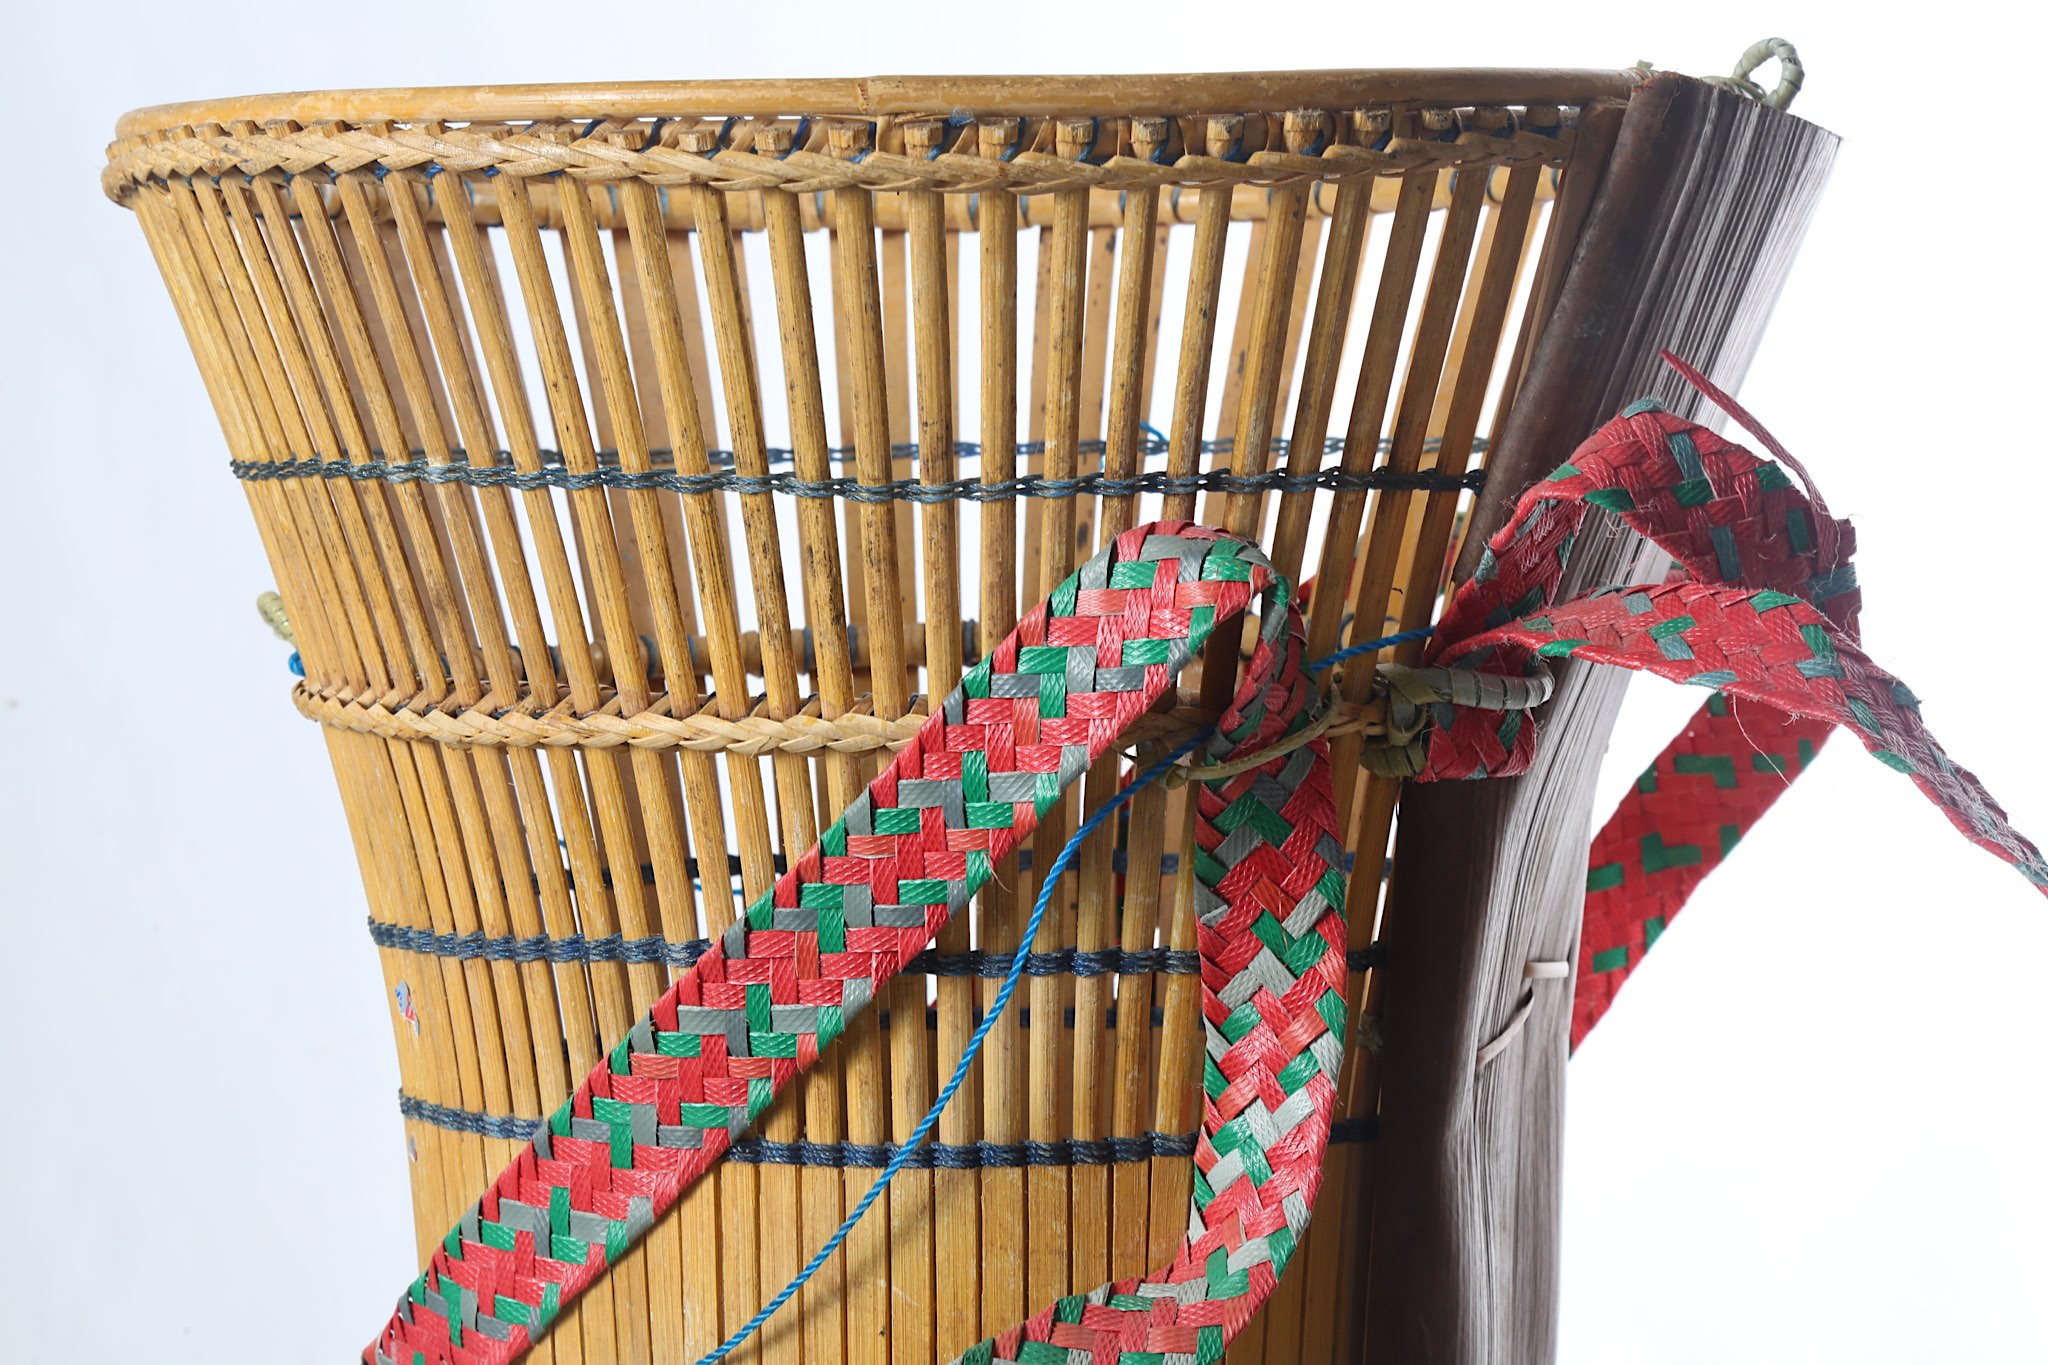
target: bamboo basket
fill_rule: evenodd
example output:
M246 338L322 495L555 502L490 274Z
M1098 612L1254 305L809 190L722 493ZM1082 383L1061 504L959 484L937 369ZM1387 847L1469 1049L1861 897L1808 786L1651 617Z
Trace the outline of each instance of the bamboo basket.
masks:
M1646 72L1443 71L550 86L281 95L143 110L122 120L104 183L139 219L178 310L286 604L304 674L292 697L327 742L360 861L402 1076L405 1144L422 1256L606 1046L853 796L967 666L1092 550L1141 520L1192 517L1256 539L1289 577L1312 577L1310 655L1430 620L1486 470L1485 526L1570 426L1573 377L1641 368L1649 301L1737 372L1796 206L1747 237L1712 287L1612 266L1656 253L1599 229L1651 201L1627 132ZM921 1167L906 1171L836 1259L734 1359L819 1365L930 1365L1064 1295L1167 1258L1185 1228L1201 1058L1187 806L1180 793L1148 788L1112 837L1092 840L1036 943L1016 942L1035 877L1122 771L1103 762L996 881L705 1182L535 1348L534 1359L620 1364L699 1359L799 1269L932 1101L1012 951L1041 955ZM1374 1226L1405 1187L1376 1165L1374 1138L1398 1110L1372 1047L1349 1054L1318 1219L1276 1297L1229 1350L1231 1365L1316 1365L1361 1357ZM1356 758L1379 729L1367 667L1345 674L1333 761L1350 850L1351 1036L1372 1036L1388 844L1399 784L1365 777ZM1721 120L1700 145L1735 163L1778 123L1686 81L1662 94ZM1188 735L1229 696L1237 659L1225 641L1148 733ZM1531 454L1503 468L1521 422Z

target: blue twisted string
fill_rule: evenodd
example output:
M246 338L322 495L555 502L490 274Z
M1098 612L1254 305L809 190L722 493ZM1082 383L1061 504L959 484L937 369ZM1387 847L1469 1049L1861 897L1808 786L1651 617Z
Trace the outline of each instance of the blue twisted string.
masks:
M1303 666L1304 671L1310 673L1320 672L1352 658L1389 648L1426 639L1433 634L1434 626L1426 626L1377 639L1353 644Z
M836 1251L898 1173L907 1166L965 1080L989 1032L1004 1013L1024 972L1026 957L1021 953L1014 955L1008 973L938 1096L906 1141L834 1233L801 1270L762 1309L695 1365L715 1365L755 1333L808 1282ZM1087 837L1144 788L1167 774L1180 759L1190 754L1213 733L1213 728L1186 741L1131 782L1082 823L1050 867L1020 941L1027 944L1035 941L1062 873L1073 863ZM1431 627L1355 644L1305 666L1308 672L1317 672L1349 658L1428 637Z

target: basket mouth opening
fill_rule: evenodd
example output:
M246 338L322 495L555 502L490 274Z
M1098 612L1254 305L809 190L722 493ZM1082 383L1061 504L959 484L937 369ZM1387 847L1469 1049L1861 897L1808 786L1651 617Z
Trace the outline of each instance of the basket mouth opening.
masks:
M840 79L778 79L445 86L286 92L169 103L130 110L116 124L117 139L141 138L185 125L275 121L514 122L536 119L725 116L756 118L805 115L871 118L910 115L1122 116L1151 114L1278 113L1302 107L1343 108L1385 105L1573 105L1627 98L1644 77L1639 70L1390 68L1176 74L1094 75L886 76Z

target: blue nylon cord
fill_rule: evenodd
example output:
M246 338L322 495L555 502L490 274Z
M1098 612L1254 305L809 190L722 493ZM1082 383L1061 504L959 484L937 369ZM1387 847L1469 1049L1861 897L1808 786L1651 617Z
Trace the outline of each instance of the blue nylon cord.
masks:
M695 1365L715 1365L750 1337L787 1303L840 1247L855 1226L914 1155L965 1080L987 1036L1006 1009L1023 973L1026 957L1019 952L946 1084L907 1140L834 1233L801 1270L758 1313L711 1352L700 1358ZM1050 867L1019 942L1034 942L1059 880L1076 857L1087 837L1141 790L1164 775L1212 734L1213 728L1186 741L1131 782L1082 823ZM1429 637L1433 628L1427 627L1350 646L1305 666L1305 671L1317 672L1350 658Z
M1426 626L1378 639L1354 644L1303 666L1305 672L1316 673L1360 655L1375 653L1383 649L1426 639L1433 634L1434 626Z

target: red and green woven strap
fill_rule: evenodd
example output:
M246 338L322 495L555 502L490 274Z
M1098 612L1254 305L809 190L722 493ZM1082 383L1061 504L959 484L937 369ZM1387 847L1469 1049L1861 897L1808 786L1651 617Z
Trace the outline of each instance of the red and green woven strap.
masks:
M563 1308L625 1252L967 901L1081 774L1115 747L1216 628L1262 599L1258 647L1211 746L1211 761L1258 751L1308 723L1313 687L1302 671L1303 634L1287 583L1251 545L1204 527L1162 522L1126 533L1067 580L963 680L902 752L810 850L635 1025L445 1239L364 1358L379 1365L488 1365L517 1358ZM1212 1361L1271 1291L1295 1249L1318 1190L1342 1046L1345 955L1343 861L1323 740L1197 788L1197 885L1206 1049L1203 1115L1188 1236L1174 1261L1145 1277L1063 1300L965 1354L969 1362L1163 1358Z
M1611 1005L1617 991L1700 884L1808 765L1835 728L1831 722L1789 715L1718 692L1641 775L1594 840L1588 862L1587 887L1570 1045L1575 1049Z
M1757 434L1780 461L1765 460L1646 400L1589 438L1547 481L1525 492L1511 521L1491 540L1474 579L1455 594L1432 641L1430 663L1512 677L1538 673L1547 658L1571 657L1626 667L1715 690L1707 705L1641 778L1592 847L1573 1025L1575 1045L1602 1015L1622 982L1696 886L1809 761L1836 725L1849 728L1880 761L1907 774L1961 831L2048 893L2048 868L1971 773L1953 764L1924 727L1913 693L1860 651L1851 529L1791 477L1806 474L1747 413L1675 359L1680 372ZM1572 545L1593 508L1614 513L1678 560L1670 582L1605 589L1568 602L1554 601ZM1427 778L1508 776L1527 769L1537 730L1521 713L1443 707L1429 736Z

